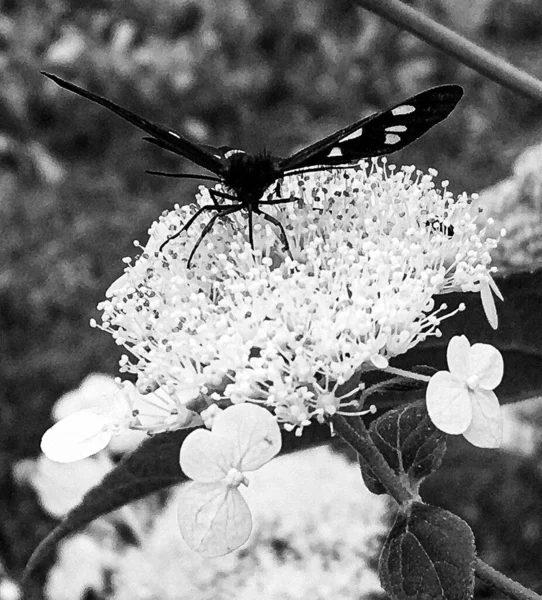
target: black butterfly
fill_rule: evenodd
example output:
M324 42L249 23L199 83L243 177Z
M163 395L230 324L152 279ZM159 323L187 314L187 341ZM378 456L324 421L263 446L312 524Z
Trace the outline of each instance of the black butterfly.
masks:
M278 228L284 245L288 250L288 241L282 224L274 217L261 210L261 206L279 204L294 201L293 197L262 200L263 193L274 183L288 175L350 165L364 158L382 155L400 150L423 135L431 128L449 115L464 94L459 85L445 85L426 90L385 111L371 115L336 132L286 158L276 157L266 151L255 155L228 146L214 147L194 143L171 130L142 118L106 99L51 74L42 73L62 87L104 106L149 134L145 140L185 158L214 173L217 177L148 171L153 174L183 178L196 178L223 183L228 192L209 190L213 204L203 206L185 223L181 229L162 244L160 251L170 241L188 229L203 212L212 211L217 212L205 226L189 257L188 266L200 244L218 218L222 218L244 209L248 212L250 244L253 248L252 214L258 214ZM276 185L275 194L280 195L280 186ZM221 203L224 199L232 202L228 204Z

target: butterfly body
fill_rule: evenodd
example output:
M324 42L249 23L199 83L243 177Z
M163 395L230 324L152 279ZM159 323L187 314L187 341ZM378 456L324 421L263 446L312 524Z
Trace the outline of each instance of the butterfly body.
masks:
M227 165L223 173L223 181L225 186L231 190L239 201L253 210L257 209L264 193L273 183L282 177L282 171L279 165L280 160L266 151L258 154L250 154L243 151L227 147L220 148L227 157Z
M276 196L263 200L264 193L276 182L286 176L310 171L349 167L364 158L388 154L403 148L420 137L450 114L464 94L459 85L444 85L426 90L391 108L364 118L326 137L286 158L276 157L266 151L253 155L241 150L225 146L219 148L195 143L172 130L152 122L104 98L51 74L42 73L63 88L82 96L107 108L144 131L149 135L145 140L161 148L188 159L211 172L216 176L148 171L153 174L181 178L196 178L221 183L226 191L209 189L213 204L200 207L181 229L162 244L161 249L170 241L189 229L196 219L204 213L214 213L203 229L188 259L189 266L196 250L216 221L236 212L246 211L248 219L249 243L254 248L252 220L255 213L278 228L283 245L288 249L288 242L283 225L274 217L265 212L261 207L295 201L292 197L280 198L280 184L274 190Z

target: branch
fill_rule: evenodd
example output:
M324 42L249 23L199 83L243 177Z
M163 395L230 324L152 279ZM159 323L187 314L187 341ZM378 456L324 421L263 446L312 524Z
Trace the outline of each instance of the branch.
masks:
M399 27L411 33L428 43L453 56L468 66L506 87L536 100L542 100L542 82L524 71L515 67L503 59L493 54L414 9L399 0L353 0L356 4L376 14Z
M346 418L340 415L335 415L332 420L334 429L357 453L372 470L389 494L401 505L405 505L415 499L413 495L408 489L404 487L399 478L391 468L380 452L374 444L365 425L361 419L356 419L357 429L353 428L347 420L353 417Z
M337 414L332 420L335 431L347 442L370 467L391 496L401 505L405 505L415 499L412 493L405 487L374 444L361 418L356 420L356 429L351 425L345 417ZM513 600L542 600L541 596L509 578L488 565L478 558L475 564L475 574L478 578L501 592Z
M509 578L485 563L478 558L475 565L475 573L478 578L514 600L542 600L541 596Z

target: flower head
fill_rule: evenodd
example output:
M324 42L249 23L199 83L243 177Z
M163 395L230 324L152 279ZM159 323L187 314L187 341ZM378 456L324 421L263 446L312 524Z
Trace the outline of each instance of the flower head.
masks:
M465 438L473 444L480 447L499 447L502 436L502 418L500 405L493 390L501 382L504 368L502 354L491 345L478 343L471 346L466 336L454 336L449 343L447 353L449 371L441 371L432 376L429 382L426 395L428 413L434 424L444 432L452 434L463 434Z
M275 418L267 410L249 403L230 407L214 416L212 430L197 429L188 436L181 447L180 464L185 474L195 481L183 488L179 502L178 518L183 537L189 546L204 556L213 557L228 553L243 544L250 534L252 523L250 511L238 488L240 484L248 485L248 480L244 473L260 468L278 453L281 447L281 434Z
M440 191L433 182L434 170L427 175L406 166L399 170L375 160L355 168L291 176L281 181L281 196L293 198L291 203L262 206L286 227L291 254L282 248L276 229L254 214L255 251L249 247L246 218L238 213L216 222L195 256L191 270L185 263L209 216L201 216L187 232L160 246L194 214L195 206L175 208L151 228L149 242L135 262L130 261L122 277L109 288L100 325L131 353L121 361L121 371L136 374L139 392L159 392L171 408L205 406L213 402L236 403L251 401L274 407L284 424L302 428L314 418L324 419L342 408L343 399L335 391L361 371L386 368L391 357L404 353L429 336L440 336L439 323L456 312L435 304L434 295L455 291L488 291L491 280L490 251L496 244L471 209L471 198L464 194L454 199L444 183ZM199 205L211 203L208 191L203 187L198 198ZM492 296L485 295L485 305L491 308Z

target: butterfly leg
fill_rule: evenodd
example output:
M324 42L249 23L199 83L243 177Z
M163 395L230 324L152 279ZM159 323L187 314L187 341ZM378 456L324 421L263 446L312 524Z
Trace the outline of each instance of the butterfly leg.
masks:
M212 199L216 206L224 206L218 202L219 198L228 200L232 200L236 201L238 200L234 195L219 191L217 190L211 189L210 188L209 193Z
M219 204L215 202L215 204L211 205L205 205L199 208L196 212L182 228L177 232L173 235L169 237L164 241L160 247L160 252L162 252L163 248L171 241L179 237L183 232L188 230L190 227L201 214L208 211L215 211L222 212L232 207L228 205L224 206Z
M252 208L249 204L247 207L248 212L248 216L249 238L249 242L252 249L253 251L254 249L253 228L253 212Z
M279 229L280 233L280 238L283 243L285 251L291 254L287 237L285 230L282 224L274 217L264 212L259 208L254 211L255 213L261 215L264 219L268 221Z
M199 246L202 242L205 237L211 230L216 220L223 217L238 211L242 209L242 205L236 205L232 206L222 206L223 211L219 212L213 216L203 229L199 237L190 254L187 264L187 268L190 268L192 259L195 253Z

